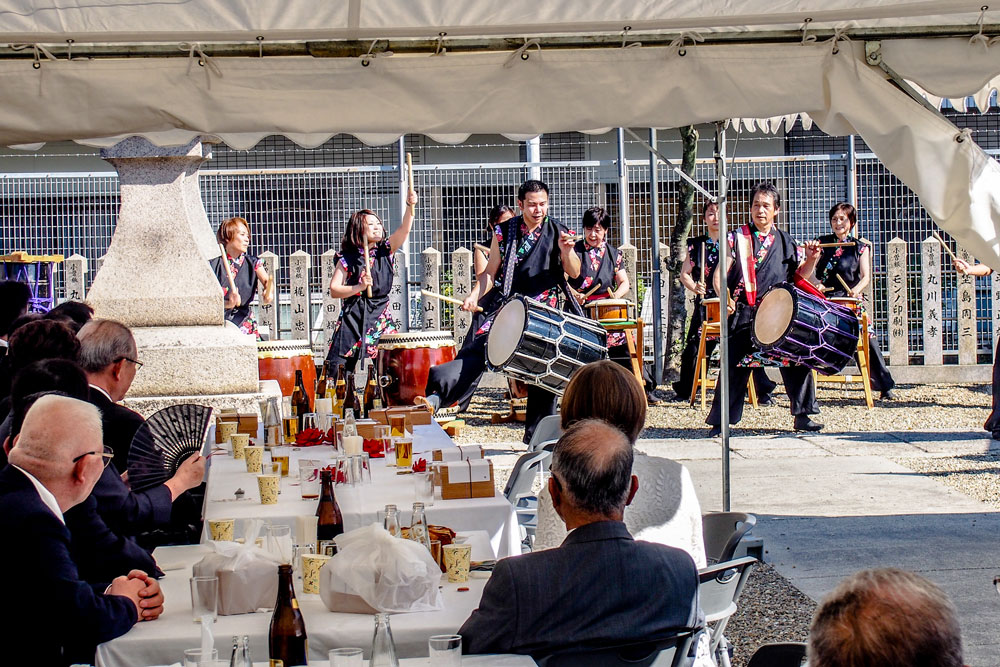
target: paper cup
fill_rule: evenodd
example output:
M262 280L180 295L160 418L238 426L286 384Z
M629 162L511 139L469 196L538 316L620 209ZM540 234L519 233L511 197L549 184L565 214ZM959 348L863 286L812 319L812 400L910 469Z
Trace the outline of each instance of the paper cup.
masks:
M448 581L452 583L463 583L469 580L471 550L471 545L465 544L449 544L442 547L443 552Z
M330 560L330 556L315 554L304 554L302 558L303 586L303 593L316 594L320 593L320 571L324 564Z
M234 459L244 459L244 451L247 446L249 446L249 434L234 433L229 436L232 446L232 454Z
M233 435L237 433L238 429L238 422L234 421L221 421L217 423L217 442L224 443Z
M257 476L258 483L259 487L261 504L266 505L272 505L277 503L280 484L280 475L268 474L262 474Z
M258 474L262 473L263 455L264 448L261 446L247 446L243 448L246 467L246 471L250 473Z
M210 520L209 523L210 536L213 541L234 541L234 519L222 519L220 520Z

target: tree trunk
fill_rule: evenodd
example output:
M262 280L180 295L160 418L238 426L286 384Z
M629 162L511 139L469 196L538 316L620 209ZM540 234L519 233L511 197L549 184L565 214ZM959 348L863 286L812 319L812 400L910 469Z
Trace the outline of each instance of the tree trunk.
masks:
M679 374L680 359L684 344L687 320L686 303L686 291L680 281L680 275L683 264L687 259L687 243L694 216L694 203L695 189L682 179L679 185L680 201L679 214L674 224L670 239L670 256L668 264L670 279L670 295L667 334L667 349L668 353L665 366L670 372L670 376L675 377ZM684 173L694 178L697 155L698 131L691 125L680 128L683 154L681 168Z

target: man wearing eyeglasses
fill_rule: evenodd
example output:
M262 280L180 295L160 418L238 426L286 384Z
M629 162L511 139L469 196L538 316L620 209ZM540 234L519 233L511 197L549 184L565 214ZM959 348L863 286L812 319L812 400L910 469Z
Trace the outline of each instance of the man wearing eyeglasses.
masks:
M62 513L86 500L112 456L101 444L100 416L93 406L72 398L51 395L40 397L29 410L9 456L10 464L0 472L0 532L13 547L0 550L0 570L8 574L5 582L6 603L0 606L0 624L8 637L16 638L5 647L5 663L14 664L63 665L93 662L96 645L126 633L140 618L155 618L162 609L163 598L155 581L137 569L97 589L81 581L70 553L70 537ZM59 628L50 624L57 617Z
M113 463L104 474L94 490L100 514L111 529L119 534L134 535L167 525L171 521L172 504L181 494L198 486L204 478L205 459L197 454L189 457L178 468L177 473L162 485L136 493L132 493L120 475L127 470L128 454L133 437L144 420L139 414L119 404L125 396L142 364L138 359L138 352L132 332L124 325L113 320L96 319L87 323L78 334L80 342L79 363L86 373L90 388L90 400L101 412L104 444L114 451Z

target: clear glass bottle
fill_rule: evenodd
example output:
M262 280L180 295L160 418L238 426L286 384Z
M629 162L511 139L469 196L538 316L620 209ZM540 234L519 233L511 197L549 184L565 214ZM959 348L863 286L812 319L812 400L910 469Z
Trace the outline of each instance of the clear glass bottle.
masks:
M345 408L344 413L344 418L345 422L343 430L343 438L359 435L358 434L355 417L353 408Z
M262 416L264 421L265 437L265 444L268 446L277 446L282 444L279 440L282 426L280 405L277 397L270 397L266 403L266 411Z
M375 618L375 626L369 667L399 667L399 662L396 653L390 626L388 613L376 613Z
M396 505L392 504L385 505L384 528L394 537L401 537L401 529L398 516L398 511Z
M239 667L253 667L253 663L250 646L250 640L249 635L244 635L242 639L242 656L243 662Z
M232 636L232 647L231 658L229 663L230 667L243 667L242 649L239 636Z
M409 533L409 539L423 544L430 552L431 548L429 533L425 513L425 505L421 502L414 502L412 510L412 516L411 525Z

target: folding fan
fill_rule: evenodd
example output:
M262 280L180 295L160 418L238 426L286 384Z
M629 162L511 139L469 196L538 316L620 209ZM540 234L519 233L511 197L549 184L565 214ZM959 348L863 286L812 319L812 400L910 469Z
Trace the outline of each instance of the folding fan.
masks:
M194 453L201 451L205 441L213 410L207 406L192 404L175 404L162 409L153 414L140 427L133 438L128 457L128 480L133 490L138 491L161 484L174 475L182 462Z

